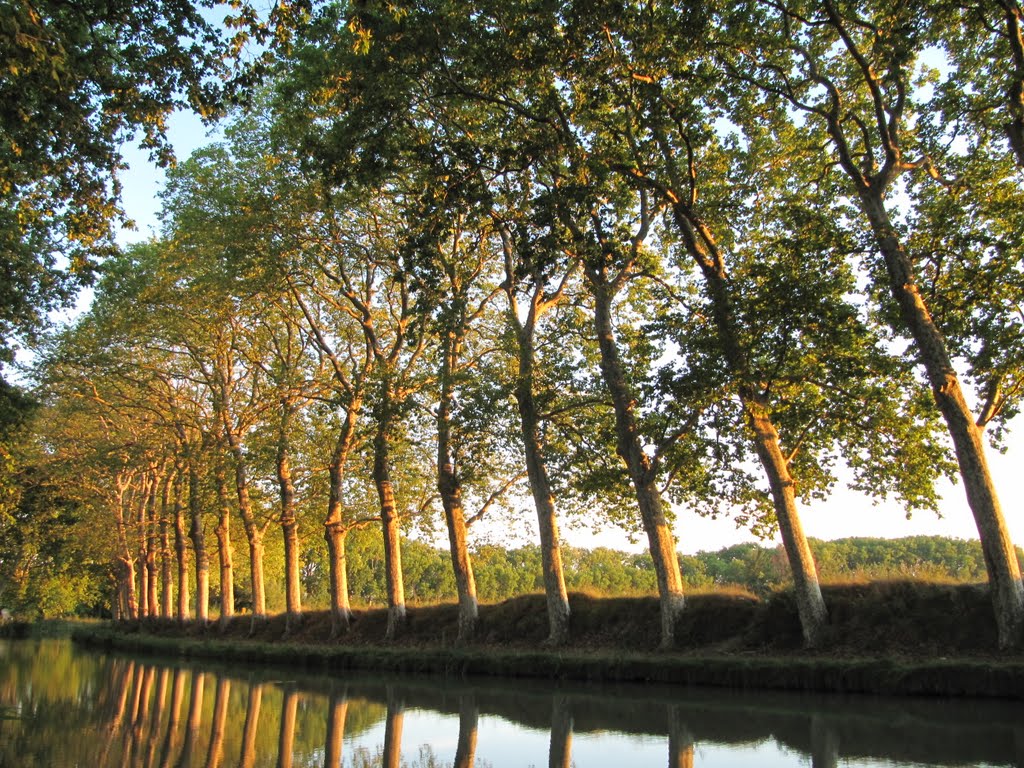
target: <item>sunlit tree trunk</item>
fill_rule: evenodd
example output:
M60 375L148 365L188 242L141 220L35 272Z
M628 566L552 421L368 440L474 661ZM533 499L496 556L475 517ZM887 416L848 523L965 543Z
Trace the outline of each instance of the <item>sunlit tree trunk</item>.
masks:
M164 618L171 618L174 614L174 589L171 552L169 541L169 531L171 508L169 498L173 480L169 474L162 483L161 500L160 533L161 593L161 602L160 615Z
M458 600L458 641L466 642L473 636L477 622L478 610L475 581L467 540L467 528L462 499L462 488L453 456L451 442L451 413L454 396L453 389L453 380L461 347L461 337L458 331L452 331L442 340L440 372L441 386L436 418L437 440L437 485L443 507L449 539L450 555L455 578Z
M281 509L279 521L282 529L285 561L286 625L286 634L298 626L301 620L302 609L301 604L300 559L298 535L298 524L295 507L295 489L291 471L289 438L288 434L293 406L286 403L282 408L281 421L278 432L276 467Z
M331 603L331 639L336 638L349 628L351 617L347 573L346 542L349 529L344 517L343 484L346 465L355 442L356 421L362 400L356 396L349 405L332 454L329 469L330 483L327 514L325 522L325 538L328 544Z
M384 543L385 573L388 609L388 617L385 640L392 640L397 636L405 622L406 612L402 566L399 521L391 478L390 458L392 421L394 417L394 394L389 384L385 383L381 388L382 394L381 400L377 405L377 428L373 443L373 477L379 500Z
M189 482L189 509L191 521L189 536L192 542L194 555L196 592L195 607L195 618L205 624L209 617L209 559L205 543L205 527L202 515L202 499L200 493L200 481L197 463L198 457L190 454L187 459Z
M567 274L561 287L551 295L547 295L539 275L534 275L534 284L525 318L520 316L520 307L516 293L516 268L515 248L510 231L502 224L500 231L505 262L505 289L508 305L508 319L515 333L516 353L518 369L514 392L518 407L521 439L524 451L527 474L537 516L541 550L542 568L549 628L548 644L557 646L567 641L569 635L570 609L565 582L555 504L544 455L541 434L541 419L535 395L536 360L535 337L538 323L543 315L562 300Z
M174 514L175 548L177 567L177 619L182 622L189 618L189 602L188 557L184 521L184 512L182 500L183 492L183 474L180 468L176 474L174 490L174 503L173 508Z
M614 333L612 319L612 302L618 288L607 282L598 270L587 268L587 274L592 288L595 327L600 351L602 376L612 399L615 417L618 454L625 463L633 486L654 566L659 592L661 615L661 647L671 647L674 643L675 623L684 606L683 584L673 534L665 513L665 507L658 485L658 468L655 460L643 450L636 413L637 400L627 382Z
M120 579L121 587L120 592L122 603L122 617L131 620L138 618L138 607L136 595L134 556L129 543L128 532L125 520L125 509L129 502L128 497L128 492L131 482L127 475L119 475L116 480L117 486L117 493L114 506L118 546L118 556L120 564Z
M222 629L226 627L235 612L234 603L233 558L230 530L230 515L231 511L229 503L226 482L222 465L218 461L215 467L215 482L220 514L216 532L218 543L218 550L220 577L221 605L220 614L220 625Z

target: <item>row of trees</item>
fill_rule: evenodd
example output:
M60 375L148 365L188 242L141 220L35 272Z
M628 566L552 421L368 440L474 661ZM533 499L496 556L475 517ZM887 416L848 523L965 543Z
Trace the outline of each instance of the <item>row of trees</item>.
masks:
M1021 354L1021 10L1015 1L974 5L735 1L674 7L621 3L430 2L281 7L277 74L234 121L224 143L202 150L176 170L165 196L162 238L106 260L93 309L50 347L39 374L50 399L42 446L51 459L75 467L95 506L114 520L125 613L150 612L171 593L171 572L155 573L154 552L177 548L178 615L184 615L186 552L191 544L198 618L208 615L206 525L215 519L222 586L232 579L231 517L237 514L246 535L254 616L264 615L263 538L275 518L283 534L288 619L300 617L298 516L320 501L336 633L348 624L345 537L374 521L384 542L390 638L405 616L400 526L440 506L448 535L463 639L473 634L477 597L466 529L497 505L533 499L553 643L565 640L569 617L556 513L583 512L646 534L661 602L663 644L671 645L684 584L670 522L673 503L735 517L759 531L778 529L793 579L805 640L813 646L828 618L798 502L827 496L843 463L865 494L898 497L910 509L935 508L934 479L952 470L947 437L978 526L1003 647L1018 644L1024 624L1024 586L984 455L985 429L997 437L1018 406ZM961 380L977 391L972 412Z

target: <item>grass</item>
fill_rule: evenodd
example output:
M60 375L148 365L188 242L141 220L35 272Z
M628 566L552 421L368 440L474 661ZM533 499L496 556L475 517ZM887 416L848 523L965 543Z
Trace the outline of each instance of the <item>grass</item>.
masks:
M325 611L305 613L301 625L285 635L285 616L272 616L254 625L250 616L235 617L224 627L156 618L76 631L76 639L104 646L259 663L289 663L317 669L358 669L618 681L649 681L737 687L1024 698L1024 656L996 651L996 633L987 586L899 580L830 584L822 588L831 617L823 646L814 652L803 650L793 595L783 590L764 599L736 590L690 595L676 627L677 647L671 652L657 651L660 621L656 597L603 597L581 593L569 594L572 617L569 643L557 650L544 647L547 629L544 595L526 595L480 607L478 630L472 643L456 646L457 608L454 604L409 607L407 623L397 640L383 644L387 612L381 609L356 610L350 631L337 643L328 642L330 619Z

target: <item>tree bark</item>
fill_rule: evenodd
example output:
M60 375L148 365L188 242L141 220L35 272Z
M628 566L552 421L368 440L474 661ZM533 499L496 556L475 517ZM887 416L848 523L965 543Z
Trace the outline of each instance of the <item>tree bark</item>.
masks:
M195 618L204 624L209 620L209 559L205 544L205 528L202 517L202 500L200 494L199 474L195 456L191 454L188 458L189 490L189 509L191 521L189 536L193 546L195 570L196 597L195 602Z
M189 618L189 597L188 562L182 500L182 474L180 469L176 475L174 501L175 548L177 565L177 598L177 619L182 622Z
M174 614L174 588L171 555L169 540L169 518L171 514L170 495L173 480L171 475L167 475L162 485L160 527L161 597L160 615L164 618L171 618Z
M392 640L397 636L405 622L406 612L401 555L399 521L390 473L390 446L394 404L391 387L385 384L382 388L382 399L378 406L378 423L373 445L373 477L379 499L383 536L388 613L385 640Z
M436 419L437 441L437 485L443 507L449 539L449 547L458 596L458 628L457 641L463 643L468 642L474 634L477 622L478 608L475 581L467 540L467 528L463 506L461 482L457 473L451 445L451 418L453 398L452 383L458 359L461 339L457 332L452 332L443 340L440 377L441 389Z
M286 620L285 633L286 635L297 627L301 621L302 610L301 601L298 525L295 508L295 490L291 472L288 436L290 418L289 405L284 404L278 438L276 468L279 491L281 511L279 521L282 528L285 562Z
M911 259L904 249L892 225L880 194L870 186L860 185L858 189L863 209L870 223L887 269L891 293L900 309L902 318L914 339L919 359L925 370L936 404L945 421L953 443L968 502L974 517L982 545L998 629L999 647L1006 649L1020 645L1024 629L1024 586L1014 548L988 467L981 433L967 404L944 340L932 318L914 277Z
M346 543L349 530L344 517L343 483L347 461L355 442L356 423L361 405L361 398L353 398L346 411L346 415L333 450L329 470L330 483L327 514L325 522L325 538L328 544L331 603L331 639L335 639L349 629L351 617L347 576Z
M235 487L240 515L243 521L243 527L249 544L253 627L256 622L266 618L266 601L263 568L263 533L254 516L249 491L245 458L240 441L229 425L225 422L224 431L233 460Z
M569 638L570 608L565 583L555 505L543 452L540 427L540 418L534 394L535 362L533 311L525 326L517 328L518 348L518 376L515 389L515 395L520 418L520 430L530 487L537 516L542 559L542 568L549 628L547 643L553 646L563 645Z
M233 554L230 533L230 508L225 478L222 466L218 461L215 471L215 481L220 511L219 521L215 532L217 536L220 578L221 605L219 622L222 629L226 628L234 614Z
M602 375L613 402L616 426L617 452L626 464L635 492L643 525L647 535L658 584L661 615L661 646L666 649L674 644L675 623L684 606L684 594L673 534L665 514L663 501L657 485L657 463L643 450L636 418L636 400L626 380L615 339L611 317L612 292L609 285L588 269L595 304L594 317L600 352Z

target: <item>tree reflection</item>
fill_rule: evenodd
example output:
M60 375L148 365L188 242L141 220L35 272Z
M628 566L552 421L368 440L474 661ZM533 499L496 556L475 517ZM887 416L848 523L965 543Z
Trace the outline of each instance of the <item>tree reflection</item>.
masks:
M184 696L185 672L179 668L174 670L170 704L168 712L168 721L165 735L160 752L160 768L170 768L177 745L180 720L181 707Z
M335 692L331 695L329 705L327 737L325 743L325 768L340 768L343 756L343 743L348 705L347 688L339 692Z
M298 693L292 686L288 686L284 691L278 749L278 768L292 768L292 757L294 750L294 738L295 724L298 701Z
M694 768L694 738L684 722L680 708L676 705L670 704L668 708L669 742L669 768Z
M252 768L255 760L255 748L264 684L253 681L250 685L243 734L243 741L241 754L239 762L239 768Z
M230 692L230 682L224 675L219 675L217 680L211 736L206 763L207 768L218 768L222 762L225 724L228 708Z
M571 751L573 728L573 719L568 697L560 694L554 694L552 702L552 718L549 753L549 768L571 768Z
M453 768L473 768L476 750L479 710L475 696L472 692L459 695L459 732L455 757Z

